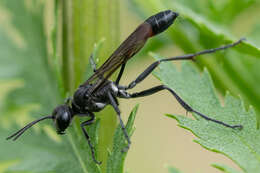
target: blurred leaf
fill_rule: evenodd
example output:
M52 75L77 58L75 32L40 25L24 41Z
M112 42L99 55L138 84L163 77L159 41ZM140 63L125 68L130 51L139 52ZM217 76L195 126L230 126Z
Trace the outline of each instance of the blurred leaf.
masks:
M234 169L222 164L218 164L216 163L211 165L216 168L225 173L240 173L240 172Z
M109 152L108 162L107 167L107 173L122 173L125 159L127 152L122 152L122 148L123 149L127 146L124 134L120 125L118 125L116 129L113 141L113 147L111 152ZM135 118L138 108L139 105L136 105L132 111L128 119L128 121L126 125L126 129L130 137L133 134L134 128L133 126Z
M27 7L23 1L15 1L2 0L0 4L4 11L1 12L5 19L0 23L0 43L1 47L0 56L0 76L1 80L11 80L18 79L22 81L24 85L10 94L5 101L5 107L18 107L25 104L34 103L41 104L44 109L49 111L57 102L60 98L58 97L58 91L53 73L50 64L48 64L46 42L46 37L44 32L43 19L43 5L36 1L32 1ZM30 5L35 7L36 8L30 7ZM45 112L42 109L41 112Z
M181 173L178 169L173 167L169 167L168 170L169 173Z
M163 83L171 88L194 109L210 117L232 125L239 124L244 125L242 130L228 128L213 122L208 121L193 113L195 120L182 116L168 114L168 116L177 120L180 126L192 132L198 139L194 140L208 150L223 154L231 159L246 172L260 172L260 153L259 146L260 134L256 127L256 117L253 109L251 107L249 111L246 110L242 101L233 97L228 94L226 96L224 106L222 106L220 101L217 97L214 90L211 79L207 71L204 71L202 75L189 63L183 63L181 71L178 71L175 66L170 63L162 63L159 68L159 72L154 73ZM159 56L155 55L154 56L157 60Z
M42 133L35 133L31 131L23 135L23 137L15 142L9 141L5 141L0 144L1 150L1 156L5 156L0 158L1 162L12 161L16 161L8 170L7 168L7 172L19 172L23 171L30 172L95 172L101 172L90 166L91 164L88 163L88 167L85 166L86 158L84 158L88 155L83 155L87 149L82 147L69 145L71 139L72 141L71 133L66 133L67 139L64 135L62 142L59 142L52 140ZM4 138L10 135L10 130L1 129L0 133L0 137ZM87 130L93 134L97 133L96 131L99 123L94 124ZM93 162L91 156L87 162ZM85 140L80 142L86 142Z
M148 16L160 11L168 9L170 9L177 12L195 27L199 30L198 31L202 33L206 33L211 35L211 37L214 37L214 40L218 40L218 42L222 41L231 42L236 41L232 35L220 25L218 25L215 23L206 19L205 17L198 14L193 11L180 3L176 1L166 0L162 1L150 0L144 2L137 0L129 0L129 2L136 8L131 8L133 9L137 8L136 9L144 7L142 11L145 12L146 16ZM256 47L248 42L244 42L241 47L235 49L238 50L236 51L254 56L258 58L260 58L260 49ZM177 30L180 29L184 29L182 28L178 28ZM181 27L179 26L174 26L177 27ZM207 40L210 41L212 40Z
M176 0L174 1L184 6L185 6L193 11L210 20L219 23L225 23L230 24L230 21L234 20L234 19L253 4L256 3L256 0L227 0L229 1L223 0L216 1L212 0L195 0L191 1L183 0ZM219 16L226 16L220 18Z

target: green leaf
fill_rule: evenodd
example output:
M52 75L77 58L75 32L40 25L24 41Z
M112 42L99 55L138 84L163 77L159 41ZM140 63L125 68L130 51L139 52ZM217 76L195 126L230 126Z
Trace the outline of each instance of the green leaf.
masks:
M169 167L168 170L169 173L181 173L178 169L173 167Z
M257 128L256 117L253 108L246 110L242 101L233 97L228 92L225 98L224 106L222 105L220 100L215 93L211 78L206 70L201 75L190 63L186 62L182 66L180 71L177 70L175 66L170 63L162 63L159 68L159 72L154 73L163 83L171 88L185 101L194 109L210 117L232 125L239 124L244 125L242 130L228 128L213 122L208 121L193 113L195 120L188 117L168 114L167 116L176 119L181 127L191 131L197 138L195 141L208 150L220 153L232 159L238 166L242 168L244 172L260 172L260 145L259 147L260 134ZM155 55L154 56L157 60L159 56Z
M231 168L228 166L221 164L216 163L211 165L216 168L225 173L240 173L240 172L232 168Z
M90 166L94 163L91 157L87 159L84 157L89 157L89 155L83 155L88 149L87 147L83 147L72 141L72 134L68 133L62 137L63 139L59 141L55 141L49 138L43 133L36 133L31 131L23 135L23 137L15 142L9 141L4 141L1 145L1 155L6 156L0 158L1 162L7 162L16 161L8 168L8 172L16 172L20 171L33 172L94 172L101 172L93 166ZM87 130L92 134L97 134L97 128L99 124L98 121ZM1 129L0 137L4 138L10 134L10 130ZM86 142L85 140L80 142ZM88 167L84 166L88 164ZM94 139L92 135L92 139ZM71 143L71 145L68 144Z
M41 104L42 109L49 110L55 105L59 99L58 94L58 90L51 66L48 61L47 49L46 45L47 39L44 32L43 15L43 10L44 6L40 3L36 1L33 1L25 6L25 3L21 1L13 2L6 0L2 0L0 4L3 9L3 16L5 18L1 24L0 33L0 42L1 46L0 57L1 80L19 80L24 86L17 89L10 94L5 102L6 107L16 106L17 107L24 104L34 103ZM46 93L48 94L48 98L46 98Z
M69 147L60 142L58 143L48 138L42 133L35 133L30 131L30 134L24 135L23 138L15 142L5 141L1 143L1 156L6 156L1 158L1 166L3 162L13 162L10 166L9 164L8 172L16 172L20 171L35 172L46 172L58 170L61 168L65 172L71 172L67 170L70 169L77 171L75 172L80 172L80 167L75 165L78 165L76 158L70 150ZM10 134L10 130L1 129L0 136L2 139ZM45 139L43 140L38 140L38 138Z
M118 125L118 126L116 129L113 141L113 146L112 151L109 151L108 163L107 166L107 173L122 173L123 171L123 166L127 152L122 152L122 148L123 149L127 146L124 134L120 125ZM134 128L133 126L135 118L139 105L136 105L132 111L129 117L126 125L126 129L130 137L133 134Z

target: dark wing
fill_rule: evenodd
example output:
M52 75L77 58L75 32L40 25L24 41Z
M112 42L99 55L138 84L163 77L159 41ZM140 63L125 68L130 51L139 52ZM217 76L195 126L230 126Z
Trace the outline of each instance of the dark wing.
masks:
M126 62L138 52L144 45L149 37L153 36L152 26L148 23L144 22L124 41L105 62L100 68L98 68L96 72L84 83L81 85L87 85L91 83L95 83L95 85L92 91L102 86L103 83L124 63Z
M178 13L172 12L171 10L167 10L158 13L148 18L145 22L138 26L138 28L128 37L110 57L83 85L87 85L91 83L95 83L95 84L91 91L92 92L101 87L104 83L121 65L125 63L132 57L143 47L146 42L148 38L158 34L162 32L168 28L178 16Z

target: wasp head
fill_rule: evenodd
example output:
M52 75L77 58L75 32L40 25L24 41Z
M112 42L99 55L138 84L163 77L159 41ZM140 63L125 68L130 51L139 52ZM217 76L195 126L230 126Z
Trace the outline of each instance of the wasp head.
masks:
M72 112L69 106L67 105L61 105L57 107L56 107L53 112L52 115L53 119L56 129L57 133L60 134L64 134L64 132L69 125L71 121L72 117Z

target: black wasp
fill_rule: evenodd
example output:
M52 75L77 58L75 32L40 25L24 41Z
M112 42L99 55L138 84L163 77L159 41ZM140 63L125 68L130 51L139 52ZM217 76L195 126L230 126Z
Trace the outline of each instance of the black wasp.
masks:
M94 70L94 74L76 90L72 99L67 103L56 107L51 115L43 117L30 123L18 131L7 138L7 140L13 138L14 141L18 138L29 128L40 121L47 119L53 119L56 129L58 134L64 134L64 132L71 122L75 115L82 116L87 116L91 118L81 124L81 128L91 149L93 159L96 163L100 163L95 159L94 148L92 145L88 134L84 128L84 126L91 125L95 120L95 116L93 112L100 112L105 106L110 105L113 107L116 112L126 139L128 144L124 151L129 149L131 142L127 133L123 122L121 118L117 97L127 99L148 96L163 90L168 90L177 100L186 111L195 113L207 120L223 125L230 128L237 128L241 129L242 125L230 125L218 120L213 119L195 110L184 101L170 88L164 85L160 85L140 92L130 93L126 91L133 88L139 83L143 81L161 62L179 60L192 60L199 55L212 53L216 51L226 49L234 46L240 43L242 39L232 44L230 44L217 48L205 50L197 53L167 58L156 61L147 68L133 81L129 85L125 86L118 85L123 74L127 61L137 53L145 44L148 39L166 30L175 20L178 16L178 13L168 10L159 13L150 17L137 27L137 28L115 51L100 68L96 69L96 67L93 59L91 58L91 63ZM107 79L121 66L121 68L117 77L116 81L111 81Z

